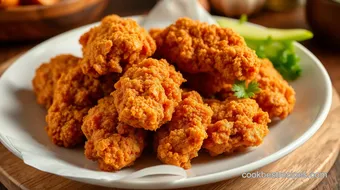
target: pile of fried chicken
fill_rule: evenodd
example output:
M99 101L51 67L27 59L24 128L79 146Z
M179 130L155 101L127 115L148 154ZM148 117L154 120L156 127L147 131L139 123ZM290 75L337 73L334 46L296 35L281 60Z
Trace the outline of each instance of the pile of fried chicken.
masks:
M194 21L188 18L181 18L165 29L153 29L148 32L131 19L121 18L115 14L104 18L99 25L91 29L80 37L79 41L82 46L83 58L67 54L59 55L39 67L32 82L38 103L42 105L48 110L46 118L46 131L53 143L66 148L85 145L85 156L93 161L97 161L100 169L106 171L116 171L133 164L147 146L153 147L159 160L166 164L175 165L188 170L191 166L191 160L198 156L199 151L206 151L212 156L232 153L260 145L269 131L268 124L275 118L284 119L292 112L295 102L295 91L275 69L269 60L258 58L253 50L247 46L243 38L231 29ZM253 98L236 98L231 89L233 83L238 80L256 81L261 89Z

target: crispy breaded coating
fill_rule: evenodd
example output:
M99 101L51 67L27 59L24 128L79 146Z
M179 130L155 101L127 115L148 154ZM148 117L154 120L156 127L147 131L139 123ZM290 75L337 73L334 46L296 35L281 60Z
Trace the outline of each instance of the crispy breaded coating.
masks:
M64 72L65 72L69 69L76 66L81 58L79 58L69 54L61 54L51 59L48 63L44 63L36 70L35 75L32 81L33 89L36 95L37 103L44 106L47 110L52 104L53 100L53 94L55 86L58 80Z
M255 100L249 99L240 99L230 98L224 101L220 101L215 99L210 99L205 101L212 109L214 113L212 117L212 124L207 127L208 138L204 142L203 147L209 152L211 156L216 156L223 153L227 153L227 154L242 150L246 148L260 145L269 131L267 125L270 121L268 114L259 107Z
M259 73L254 80L257 82L261 91L253 97L259 105L262 110L268 112L270 118L278 117L282 119L286 118L292 111L296 102L295 93L294 89L283 78L280 74L274 67L272 63L267 59L258 59L261 65ZM186 87L196 90L206 97L209 97L213 95L221 99L225 99L229 97L233 96L232 87L232 83L226 83L222 81L219 75L213 75L204 73L196 74L184 73L183 75L187 80Z
M136 128L142 128L153 131L157 129L162 125L171 120L175 108L181 100L181 92L180 85L185 81L180 73L176 71L174 67L168 64L166 60L158 60L149 58L138 64L134 65L128 69L115 85L116 90L112 94L114 97L115 104L119 114L119 121L123 122Z
M267 59L262 59L261 64L260 71L256 79L261 89L260 93L256 95L255 99L261 108L265 111L269 113L270 118L278 117L282 119L286 118L292 111L296 102L295 93L294 89L289 85L287 81L285 81L278 71L274 68L273 64Z
M138 25L137 22L131 19L124 19L116 15L110 15L103 18L100 25L91 29L80 37L79 41L82 46L84 60L81 61L83 72L88 75L96 77L114 72L121 73L125 66L138 63L144 59L151 56L155 51L156 47L155 43L147 31Z
M163 31L163 29L161 28L151 28L149 31L150 36L154 39L158 38L159 36Z
M98 162L100 169L106 171L115 171L123 168L132 165L136 159L140 156L145 146L146 131L142 129L137 129L122 123L118 122L118 114L114 104L114 98L110 95L99 100L97 105L89 110L88 115L84 118L84 122L81 128L88 140L85 145L85 155L87 158Z
M206 73L198 73L194 74L188 73L182 73L184 77L187 81L188 82L184 83L184 87L192 89L197 91L203 96L208 98L217 95L223 91L223 97L227 95L228 94L224 94L226 92L230 92L233 83L231 83L223 81L222 77L218 73L214 74Z
M83 122L83 117L87 115L88 110L96 104L98 100L113 91L114 77L110 76L105 76L99 79L96 79L83 74L79 64L61 76L57 83L55 88L53 104L48 110L46 118L47 125L46 130L53 143L59 146L63 146L68 148L83 143L85 138L81 130L81 126ZM111 86L111 89L108 87Z
M203 141L207 138L206 127L211 122L211 118L213 113L210 107L203 103L201 96L195 91L182 93L183 99L176 108L171 121L157 131L155 137L157 156L163 163L175 165L188 170L191 166L190 160L198 156L198 152L201 148Z
M259 69L260 64L256 61L257 57L254 51L248 48L243 38L232 30L228 28L223 28L216 25L210 25L198 21L194 21L188 18L180 18L173 24L166 28L161 33L158 29L150 31L151 36L155 39L157 47L156 53L170 62L176 65L181 72L196 73L203 73L218 74L224 82L232 82L235 80L246 80L255 78Z

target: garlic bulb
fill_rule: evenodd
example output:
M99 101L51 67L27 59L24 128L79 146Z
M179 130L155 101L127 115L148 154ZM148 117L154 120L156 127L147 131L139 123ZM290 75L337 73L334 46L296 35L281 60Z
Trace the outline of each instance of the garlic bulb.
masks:
M227 16L239 16L243 14L245 14L249 15L259 10L264 6L265 2L265 0L211 0L211 3L214 8L219 12Z

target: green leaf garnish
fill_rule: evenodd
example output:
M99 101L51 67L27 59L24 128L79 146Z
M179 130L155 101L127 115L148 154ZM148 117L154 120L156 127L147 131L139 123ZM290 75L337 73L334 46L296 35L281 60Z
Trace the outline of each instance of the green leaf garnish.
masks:
M247 15L246 14L242 14L239 20L239 23L242 24L246 22L247 22L248 18L247 20Z
M246 16L244 15L237 21L226 18L218 20L217 21L221 27L227 27L231 28L236 32L240 34L246 41L249 47L256 51L257 56L261 58L268 58L273 64L276 70L282 75L284 79L289 80L295 80L301 75L302 71L301 67L299 63L300 59L296 53L294 47L294 41L301 41L310 39L313 37L313 33L307 30L303 29L282 29L259 27L254 25L248 24L240 24L246 22Z
M232 89L233 93L234 91L234 96L236 96L238 98L249 98L254 97L256 93L260 92L260 87L259 89L258 84L256 81L252 81L248 84L248 88L246 85L246 82L244 81L237 81L233 84Z
M288 40L286 41L275 41L270 38L266 40L259 41L251 40L246 40L248 46L256 51L257 56L261 58L268 58L272 62L274 66L279 72L286 80L295 80L300 76L302 71L301 67L299 63L300 59L296 53L294 48L293 41Z

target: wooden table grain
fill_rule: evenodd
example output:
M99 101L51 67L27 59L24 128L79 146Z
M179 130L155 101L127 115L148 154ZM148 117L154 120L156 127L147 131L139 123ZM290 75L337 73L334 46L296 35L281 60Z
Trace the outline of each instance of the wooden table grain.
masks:
M295 9L287 12L279 12L281 13L265 11L259 13L250 18L249 21L255 23L270 27L283 28L309 28L305 18L305 11L303 7L299 7ZM338 92L340 92L340 49L336 49L333 47L317 44L316 40L310 40L302 43L319 58L326 68L331 77L333 85ZM131 0L126 0L124 1L109 1L111 2L106 11L105 14L114 13L124 16L145 13L155 4L156 0L139 1ZM10 43L0 43L0 63L17 55L31 48L41 41L34 41L32 42L26 42L10 44ZM340 189L340 158L338 157L334 165L330 171L327 178L323 179L319 185L315 189L319 190L324 189ZM7 189L0 184L0 190Z

